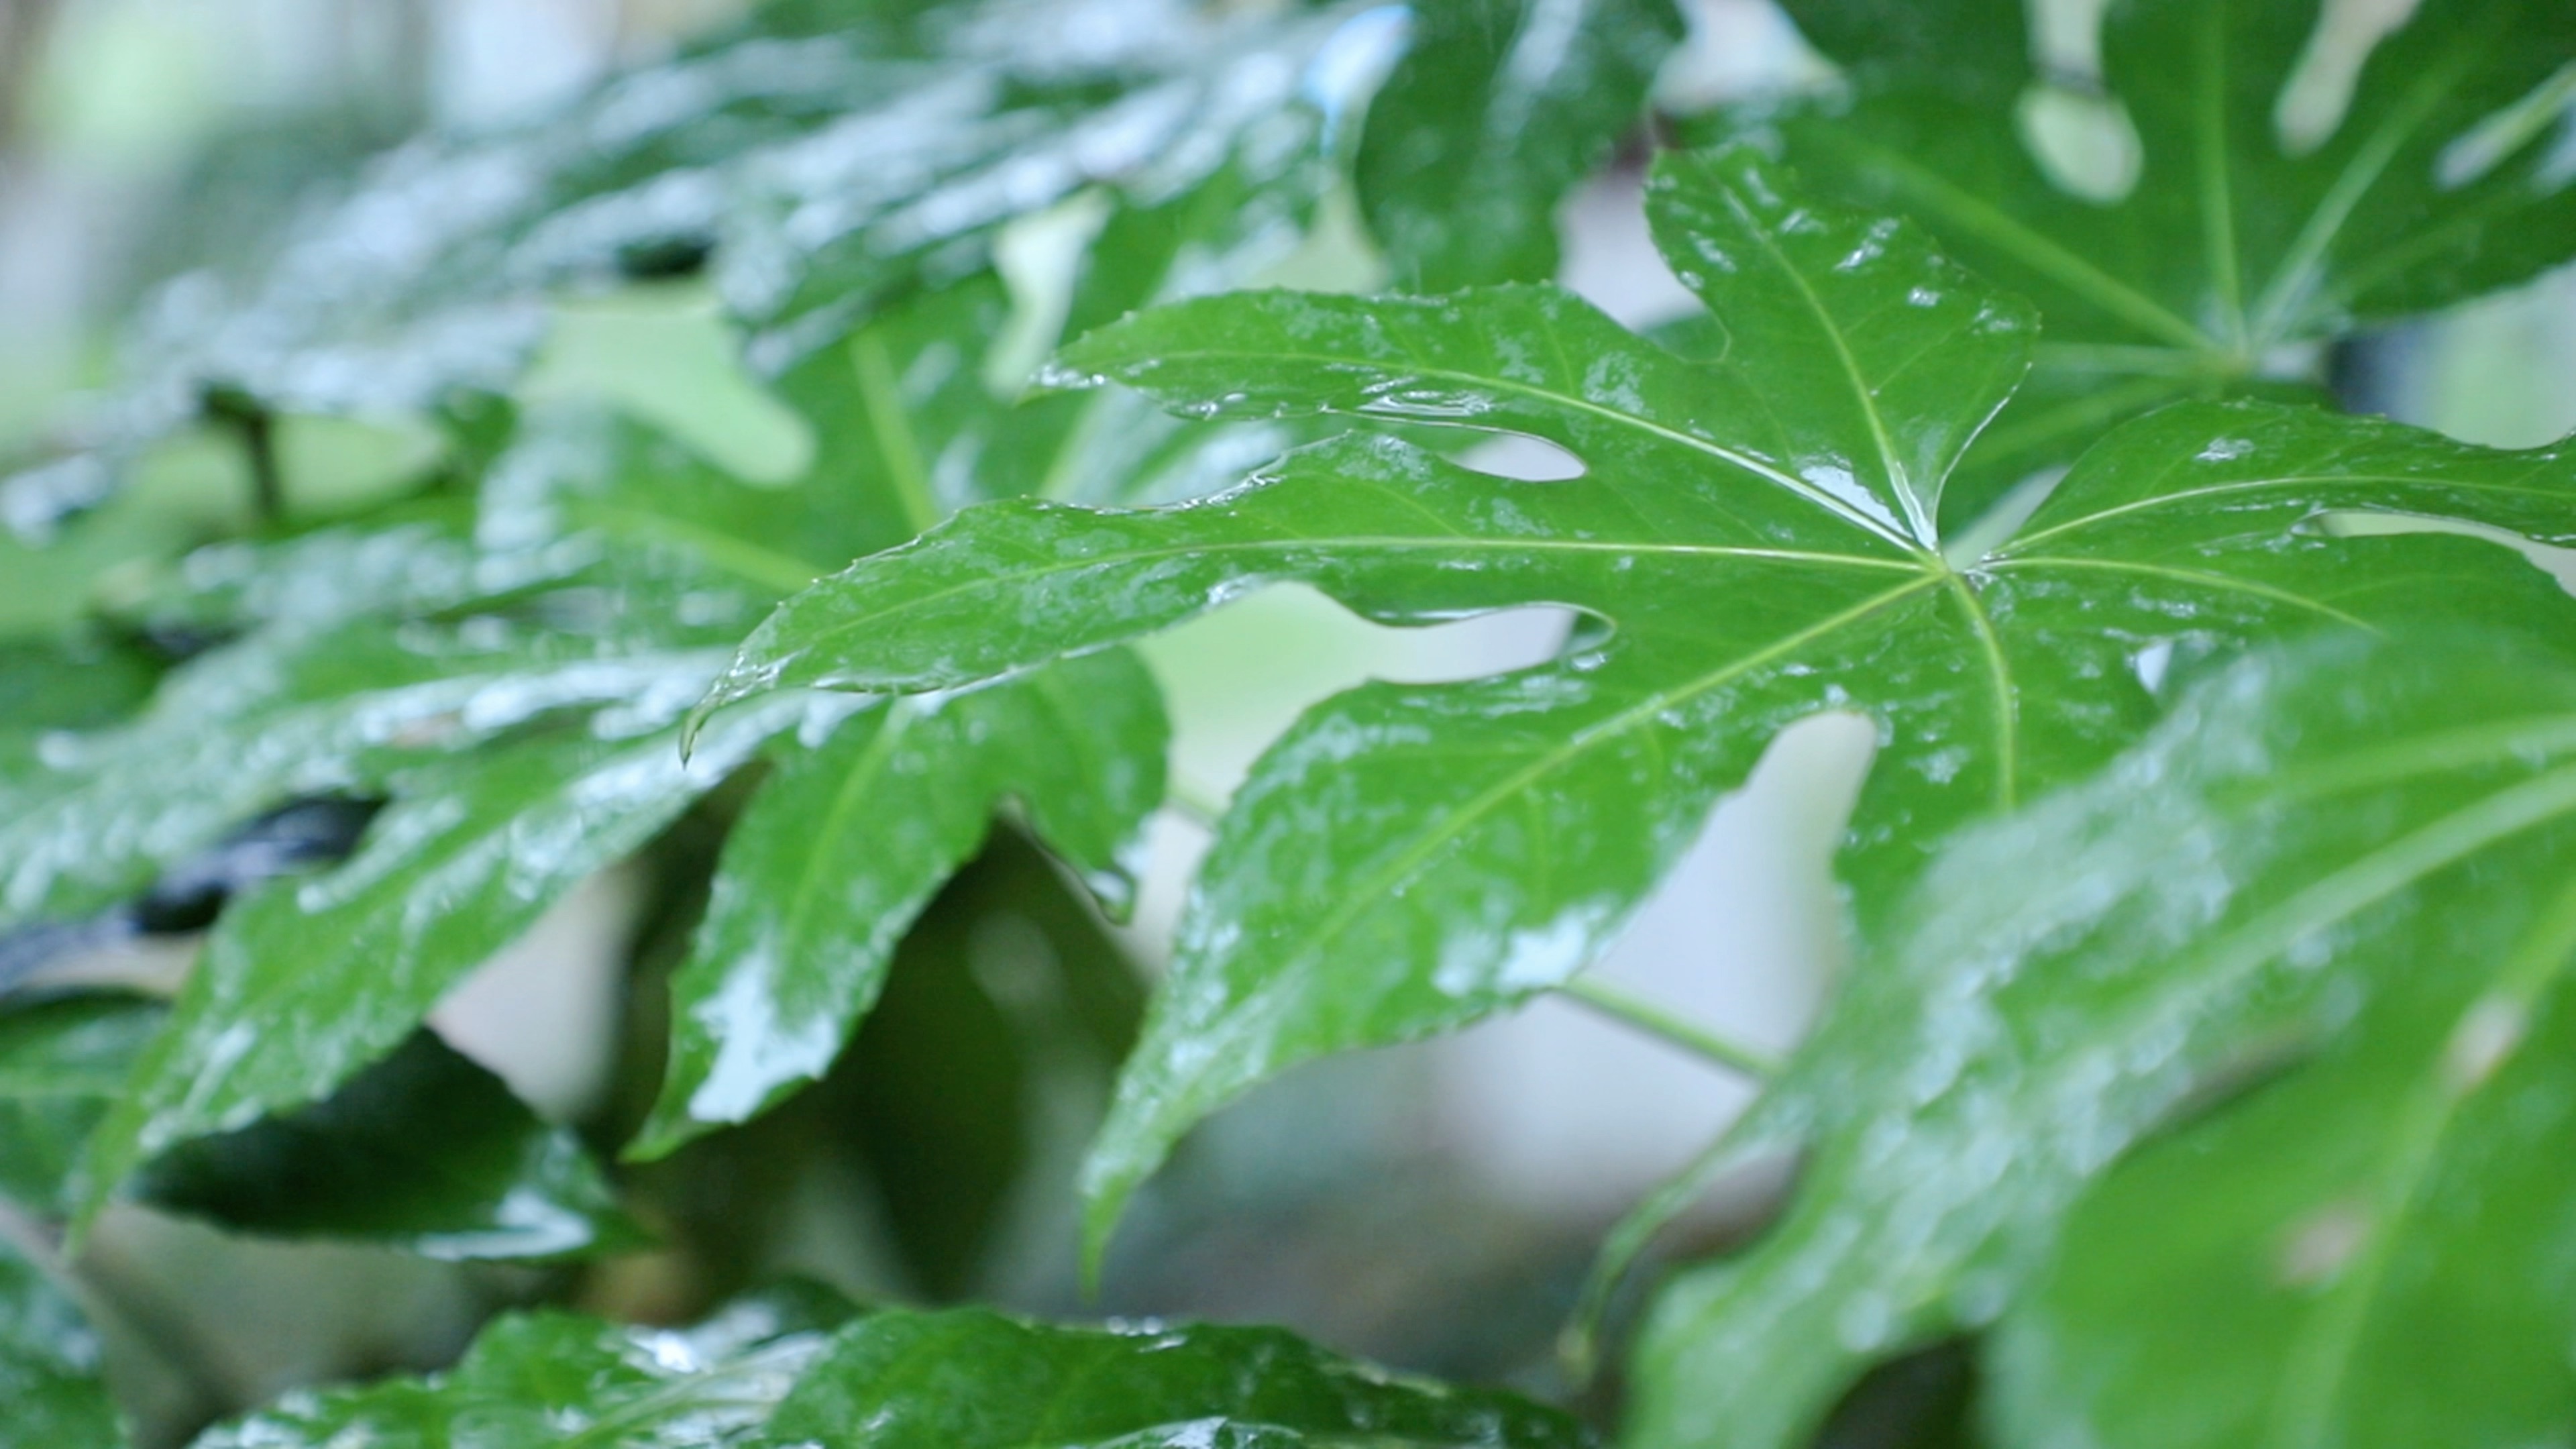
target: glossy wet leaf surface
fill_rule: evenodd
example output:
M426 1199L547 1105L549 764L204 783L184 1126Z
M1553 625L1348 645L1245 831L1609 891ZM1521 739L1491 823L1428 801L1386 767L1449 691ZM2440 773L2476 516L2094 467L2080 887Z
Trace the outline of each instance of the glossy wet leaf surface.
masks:
M61 1287L48 1279L10 1243L0 1243L0 1406L0 1445L8 1449L116 1449L128 1442L106 1388L98 1376L98 1343L93 1331Z
M1841 84L1812 99L1749 106L1705 124L1711 130L1769 136L1817 186L1846 200L1914 217L1967 265L2038 303L2047 320L2040 381L1968 461L1979 505L2027 472L2067 461L2106 426L2167 401L2323 381L2319 343L2532 278L2576 252L2576 189L2559 153L2557 120L2576 53L2576 16L2539 0L2429 0L2375 46L2364 44L2377 11L2338 13L2336 41L2315 38L2325 6L2269 0L2150 0L2108 7L2097 51L2108 99L2088 94L2080 77L2050 80L2019 0L1795 0L1786 7L1814 45L1843 68Z
M1408 1380L1334 1356L1276 1329L1139 1324L1098 1330L1033 1325L979 1308L932 1313L882 1313L852 1324L780 1406L762 1443L781 1446L809 1443L836 1449L1011 1449L1037 1443L1080 1449L1198 1444L1452 1446L1458 1449L1580 1449L1590 1438L1568 1417L1512 1396Z
M708 911L690 959L673 982L674 1038L661 1104L633 1150L657 1156L700 1130L746 1119L829 1066L881 988L897 943L935 891L977 850L997 807L1011 801L1070 863L1094 876L1113 900L1128 892L1126 862L1145 817L1162 800L1165 726L1152 680L1123 652L1071 663L1004 686L952 698L901 701L844 724L818 749L788 743L773 778L729 837Z
M2102 776L1958 838L1941 853L1880 950L1742 1133L1804 1144L1791 1206L1740 1258L1687 1271L1665 1292L1640 1353L1632 1439L1641 1446L1798 1444L1860 1366L1892 1351L2000 1320L1987 1395L2008 1444L2529 1444L2563 1431L2569 1395L2567 1265L2576 1261L2576 1192L2554 1142L2576 1097L2561 1019L2576 919L2564 883L2576 835L2576 670L2502 637L2434 635L2266 652L2215 676Z
M1556 201L1599 168L1624 133L1640 121L1655 72L1682 32L1681 17L1666 0L1583 0L1574 6L1537 0L1448 0L1410 7L1406 52L1368 109L1369 124L1354 168L1371 232L1390 254L1397 287L1431 293L1468 285L1551 278L1557 270Z
M826 1290L802 1289L746 1298L691 1329L647 1329L556 1311L509 1314L489 1325L454 1368L427 1378L394 1378L363 1387L296 1391L267 1408L210 1430L194 1441L195 1449L320 1449L354 1444L401 1449L506 1449L539 1444L596 1449L706 1449L759 1442L757 1430L778 1400L827 1347L833 1328L853 1310Z
M276 883L225 914L151 1050L93 1143L87 1165L92 1206L139 1165L188 1140L246 1127L261 1114L314 1102L406 1039L445 993L583 881L633 852L774 735L848 713L791 698L720 721L684 763L674 730L651 731L631 740L600 740L584 732L533 739L461 767L429 765L431 780L394 780L396 796L348 863L317 879Z
M1907 227L1814 209L1742 150L1659 162L1649 205L1666 254L1709 303L1734 350L1690 361L1628 335L1583 302L1550 288L1504 288L1427 301L1252 293L1153 310L1081 340L1061 364L1218 417L1324 413L1443 422L1546 438L1587 465L1580 479L1499 481L1405 442L1355 432L1290 453L1235 492L1160 512L997 504L796 595L753 636L714 699L780 686L946 689L1155 630L1266 582L1301 580L1384 622L1418 622L1541 601L1592 616L1557 661L1465 685L1369 685L1316 707L1260 761L1227 817L1182 926L1175 966L1089 1171L1099 1229L1187 1125L1282 1067L1319 1054L1445 1031L1567 979L1593 956L1781 726L1820 709L1857 709L1880 721L1882 742L1841 865L1867 913L1948 826L2090 769L2147 725L2166 669L2251 639L2441 617L2566 619L2569 603L2539 571L2496 546L2458 537L2332 539L2314 520L2338 508L2470 517L2539 539L2569 538L2568 466L2555 452L2488 453L2383 423L2254 404L2179 407L2105 438L2012 539L1962 547L1936 531L1946 471L2019 378L2030 340L2029 315L1940 259Z
M903 295L994 267L1014 224L1094 195L1149 215L1217 188L1228 196L1199 219L1275 231L1314 204L1348 150L1336 128L1367 126L1367 152L1356 178L1400 266L1461 279L1543 275L1553 267L1553 205L1641 114L1647 84L1679 28L1662 0L1583 6L1436 0L1422 8L1421 39L1439 47L1392 78L1382 115L1367 104L1405 38L1390 14L1363 2L1246 8L1178 0L950 0L912 7L770 5L661 64L618 76L547 117L487 134L424 137L378 159L344 198L291 230L269 272L242 285L200 274L173 288L130 350L130 384L90 427L112 459L195 420L212 393L287 413L434 412L462 392L508 392L549 334L548 297L704 273L731 317L753 330L759 371L775 376ZM1469 224L1443 219L1442 197L1473 207ZM1541 136L1538 155L1514 155L1523 132ZM35 513L40 479L20 489Z
M1279 1330L1145 1325L1108 1329L1048 1327L981 1310L869 1312L835 1328L831 1303L810 1293L751 1298L693 1330L644 1330L558 1312L506 1316L487 1329L456 1369L421 1380L396 1380L366 1388L303 1393L199 1438L196 1449L292 1449L353 1444L489 1449L525 1444L651 1446L789 1445L1014 1449L1040 1444L1068 1449L1295 1449L1295 1445L1380 1449L1580 1449L1592 1441L1566 1417L1512 1396L1403 1379L1323 1352Z

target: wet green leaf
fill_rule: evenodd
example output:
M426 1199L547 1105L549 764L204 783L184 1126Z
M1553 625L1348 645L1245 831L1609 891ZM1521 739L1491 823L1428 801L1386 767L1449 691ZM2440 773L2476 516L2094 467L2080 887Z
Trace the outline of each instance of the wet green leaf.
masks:
M0 1241L0 1405L0 1449L119 1449L127 1440L105 1386L98 1377L98 1346L93 1332L69 1298L10 1244Z
M743 1121L826 1069L880 990L897 942L942 883L978 849L997 806L1013 803L1040 835L1113 901L1131 896L1130 869L1144 819L1161 800L1166 728L1151 677L1123 652L1070 663L997 687L950 698L901 700L844 724L818 748L785 741L775 751L779 766L729 838L692 955L675 979L672 1057L660 1104L633 1152L656 1157L711 1126Z
M441 1259L545 1259L638 1246L643 1234L618 1211L613 1187L572 1131L543 1123L497 1078L423 1030L390 1056L359 1073L321 1103L220 1136L189 1141L150 1165L135 1182L135 1195L161 1208L202 1217L236 1231L286 1237L326 1237L380 1242Z
M370 625L316 638L296 633L256 638L191 662L167 678L148 709L131 722L89 734L51 736L26 769L0 769L0 925L93 912L141 890L161 871L202 852L234 828L290 798L371 789L400 760L464 751L550 715L637 704L650 711L656 691L682 699L721 657L704 649L661 654L603 648L595 640L512 629L497 623L480 627Z
M1403 1379L1332 1356L1275 1329L1138 1325L1095 1330L1038 1326L975 1308L933 1313L882 1313L851 1324L779 1407L762 1443L843 1449L1012 1449L1039 1443L1077 1449L1199 1444L1445 1446L1468 1449L1576 1449L1590 1440L1568 1417L1512 1397Z
M788 698L720 720L685 764L668 728L617 741L574 730L543 735L463 761L429 763L390 778L394 802L374 821L356 856L326 876L276 883L226 912L159 1037L87 1154L85 1207L94 1209L132 1170L186 1141L246 1127L261 1115L315 1102L408 1038L440 997L583 880L634 851L777 732L821 724L848 711Z
M1599 168L1624 133L1642 122L1648 90L1683 26L1669 0L1583 0L1571 5L1537 0L1445 0L1412 6L1406 53L1369 106L1368 125L1356 164L1357 184L1373 234L1389 254L1397 285L1409 291L1447 291L1464 285L1550 279L1557 270L1556 208L1561 197Z
M2490 453L2384 423L2254 404L2178 407L2107 437L2010 540L1960 543L1935 528L1946 472L2020 376L2030 323L1897 225L1810 208L1747 151L1663 160L1649 200L1664 250L1734 341L1731 353L1692 362L1628 335L1586 304L1551 288L1504 288L1421 302L1252 293L1150 311L1078 342L1064 365L1145 388L1175 407L1225 416L1328 413L1439 422L1539 436L1587 468L1568 482L1499 481L1402 442L1356 433L1291 453L1233 493L1159 512L996 504L793 597L750 639L713 700L784 685L886 690L946 689L1136 637L1269 581L1303 580L1384 623L1420 622L1541 601L1592 616L1557 661L1462 685L1369 685L1317 707L1266 755L1236 798L1183 921L1175 965L1089 1170L1097 1234L1186 1126L1282 1067L1320 1054L1441 1032L1562 982L1591 959L1782 725L1824 708L1876 716L1883 740L1842 863L1867 913L1949 825L2090 769L2145 728L2174 661L2285 633L2445 617L2564 620L2570 603L2544 576L2501 548L2460 537L2332 538L2316 519L2339 508L2467 517L2548 541L2576 536L2569 465L2557 452Z
M2576 1180L2554 1146L2576 1106L2576 1060L2565 1049L2576 905L2565 884L2576 855L2576 667L2495 634L2431 635L2267 651L2215 676L2102 776L1961 836L1943 851L1871 963L1744 1130L1805 1145L1792 1205L1740 1259L1690 1270L1665 1292L1638 1359L1632 1439L1641 1446L1798 1444L1861 1364L1904 1347L2003 1319L1991 1397L2010 1444L2530 1444L2562 1431L2576 1375L2565 1354L2576 1260ZM2131 1144L2162 1128L2162 1139L2116 1167Z
M708 1449L750 1444L772 1407L831 1341L831 1328L854 1310L823 1289L754 1295L690 1330L646 1329L558 1311L506 1315L486 1328L456 1368L424 1379L397 1378L361 1387L290 1393L273 1406L214 1428L194 1441L194 1449L330 1449L357 1444L376 1449L508 1449L541 1444L574 1449Z
M774 1294L740 1303L695 1330L661 1331L621 1327L566 1313L510 1315L489 1328L452 1372L324 1393L303 1392L199 1438L195 1449L293 1449L357 1443L425 1449L514 1449L518 1444L652 1446L804 1445L958 1449L1226 1446L1248 1449L1309 1445L1351 1449L1578 1449L1590 1441L1568 1418L1512 1397L1406 1380L1325 1354L1278 1330L1141 1326L1111 1330L1046 1327L979 1310L868 1313L831 1332L834 1305Z
M1771 136L1812 181L1849 201L1907 214L1932 229L1961 261L2037 302L2047 320L2042 386L2009 412L1968 462L1979 506L2024 473L2067 461L2109 423L2174 399L2323 379L2317 344L2521 281L2576 255L2576 192L2554 137L2576 56L2576 13L2542 0L2430 0L2374 48L2311 42L2328 6L2267 0L2146 0L2106 8L2098 54L2107 99L2085 88L2083 46L2035 44L2021 0L1792 0L1787 9L1844 74L1829 94L1744 108L1717 120L1715 130ZM2368 38L2373 11L2339 17L2345 41Z

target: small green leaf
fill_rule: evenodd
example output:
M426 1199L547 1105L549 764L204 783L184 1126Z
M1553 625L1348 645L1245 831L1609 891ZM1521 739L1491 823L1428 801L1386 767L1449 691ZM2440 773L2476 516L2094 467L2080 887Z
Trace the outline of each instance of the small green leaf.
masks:
M439 1259L546 1259L637 1246L643 1234L621 1214L607 1178L572 1131L542 1123L499 1079L422 1030L391 1056L358 1074L321 1103L221 1136L187 1141L146 1168L135 1181L134 1194L158 1207L206 1218L236 1231L287 1237L320 1236L381 1242Z
M602 740L580 731L544 735L464 761L425 764L391 777L395 801L374 822L357 855L329 875L272 885L224 915L162 1034L88 1152L85 1210L94 1210L133 1169L191 1139L238 1130L264 1114L315 1102L403 1042L444 993L580 882L635 850L775 733L844 711L787 698L719 719L685 765L668 728L627 740Z
M1432 0L1412 6L1408 49L1370 105L1355 170L1367 220L1393 266L1394 281L1405 290L1444 291L1467 285L1551 279L1557 269L1556 210L1566 193L1598 169L1624 134L1643 120L1648 89L1683 28L1670 0L1580 0L1572 5L1535 0Z
M1692 1269L1665 1291L1635 1363L1634 1443L1761 1449L1800 1443L1864 1363L2003 1318L1994 1400L2010 1443L2527 1445L2562 1431L2576 1376L2564 1350L2576 1327L2576 1174L2554 1148L2576 1108L2566 1026L2576 946L2576 666L2491 633L2375 641L2348 637L2254 656L2192 691L2150 738L2096 779L1958 837L1944 850L1871 960L1743 1132L1804 1138L1802 1175L1788 1211L1739 1259ZM2195 1110L2267 1076L2280 1080L2199 1121ZM2162 1128L2167 1139L2115 1168L2132 1143Z
M1124 902L1139 829L1162 797L1166 727L1152 679L1123 652L1075 662L995 687L951 698L904 700L845 723L819 747L781 743L778 768L727 841L708 911L689 959L675 979L672 1060L658 1107L630 1153L658 1157L711 1126L746 1120L828 1068L883 984L897 941L942 883L977 850L996 807L1008 800L1112 902Z
M2460 537L2336 538L2319 520L2341 509L2461 517L2551 542L2576 538L2576 472L2560 452L2490 453L2380 422L2258 404L2175 407L2105 437L2011 538L1963 543L1938 533L1940 491L1958 457L2017 381L2031 324L1897 225L1812 208L1750 151L1660 161L1648 202L1666 256L1710 304L1730 346L1694 361L1650 345L1553 287L1503 287L1425 301L1250 293L1146 311L1068 349L1068 369L1128 381L1181 410L1223 417L1331 414L1446 424L1539 437L1574 454L1585 473L1552 483L1501 481L1404 442L1354 433L1293 452L1233 492L1161 511L993 504L791 597L748 642L708 703L782 686L911 691L953 688L1133 639L1272 581L1302 580L1382 623L1416 623L1543 601L1590 616L1562 657L1517 674L1454 685L1368 685L1316 707L1257 764L1224 823L1180 928L1175 962L1088 1171L1095 1244L1129 1192L1191 1123L1281 1069L1319 1055L1446 1031L1562 983L1595 955L1781 727L1822 709L1862 710L1880 721L1882 744L1840 864L1870 917L1948 826L2094 768L2146 727L2174 662L2289 633L2448 618L2576 621L2576 608L2543 574L2496 546Z
M107 1390L98 1376L98 1343L74 1304L11 1244L0 1241L0 1406L0 1449L119 1449L128 1442Z
M779 1407L762 1442L774 1446L809 1444L825 1449L1011 1449L1037 1444L1079 1449L1194 1444L1439 1446L1443 1449L1581 1449L1589 1437L1564 1415L1503 1394L1442 1387L1335 1358L1277 1329L1135 1325L1099 1330L1038 1326L975 1308L932 1313L885 1312L851 1324Z
M688 1330L645 1329L557 1311L506 1315L485 1329L455 1369L423 1379L397 1378L356 1388L294 1391L270 1407L217 1427L195 1440L193 1449L501 1449L547 1444L558 1449L716 1449L749 1444L770 1410L830 1342L829 1330L853 1310L821 1289L755 1295Z
M2046 384L2009 412L1969 462L1978 506L2020 476L2069 459L2110 423L2175 399L2322 380L2316 344L2517 283L2576 255L2576 189L2552 137L2576 55L2576 12L2544 0L2450 0L2417 6L2347 74L2311 33L2330 19L2354 33L2364 19L2326 6L2255 0L2145 0L2106 8L2099 53L2107 96L2089 94L2064 46L2039 54L2019 0L1791 0L1791 14L1844 73L1830 94L1741 107L1716 119L1713 130L1771 137L1814 182L1849 201L1914 216L1978 272L2037 301L2048 321L2039 357Z

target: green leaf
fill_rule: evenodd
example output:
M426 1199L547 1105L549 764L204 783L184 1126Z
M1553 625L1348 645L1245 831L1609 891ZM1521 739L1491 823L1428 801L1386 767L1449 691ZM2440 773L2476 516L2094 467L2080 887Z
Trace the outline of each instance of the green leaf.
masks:
M107 1390L98 1376L98 1341L74 1304L10 1243L0 1242L0 1404L0 1449L119 1449L127 1440Z
M1512 1397L1407 1380L1330 1356L1278 1330L1144 1326L1107 1330L1043 1327L980 1310L872 1313L827 1332L848 1309L811 1293L754 1297L690 1331L644 1330L558 1312L506 1316L487 1329L452 1372L352 1389L292 1394L276 1406L208 1432L195 1449L311 1449L360 1443L394 1449L512 1449L521 1444L596 1446L870 1445L872 1449L992 1449L1184 1446L1494 1449L1579 1449L1590 1441L1569 1418Z
M1162 798L1166 727L1151 677L1123 652L1066 664L1005 685L950 698L902 700L846 723L817 748L786 741L775 750L779 767L727 840L708 912L687 962L675 978L672 1060L656 1110L631 1153L654 1158L714 1125L744 1121L827 1069L881 988L897 942L934 893L980 846L995 808L1007 800L1110 901L1124 900L1143 821Z
M1844 73L1831 94L1744 107L1717 120L1715 130L1768 136L1817 184L1848 201L1914 216L1970 267L2038 302L2048 322L2040 359L2050 383L2006 416L1970 468L1988 473L1973 504L2027 472L2069 459L2104 425L2169 400L2321 377L2313 345L2521 281L2576 254L2576 192L2553 137L2576 60L2576 13L2538 0L2451 0L2414 7L2411 18L2368 52L2338 109L2332 47L2310 45L2327 6L2266 0L2144 0L2108 8L2099 53L2108 100L2085 94L2082 77L2052 82L2029 37L2020 0L1794 0L1787 9ZM2052 170L2032 136L2057 135L2072 160Z
M853 1310L825 1289L778 1291L741 1300L701 1325L685 1330L643 1329L558 1311L506 1315L487 1327L454 1369L425 1379L395 1378L356 1388L293 1392L269 1408L216 1427L194 1441L194 1449L329 1449L360 1444L376 1449L508 1449L539 1444L575 1449L707 1449L749 1444L771 1408L830 1342L830 1329Z
M1118 1064L1133 1045L1147 994L1142 976L1059 866L1013 829L995 830L982 853L947 885L905 937L880 1000L827 1079L822 1107L864 1167L911 1282L933 1301L957 1301L988 1285L1009 1285L1034 1261L1058 1265L1070 1211L1070 1174L1053 1171L1096 1125Z
M1367 220L1391 261L1395 283L1408 290L1443 291L1474 284L1545 280L1557 271L1556 208L1563 195L1598 169L1624 134L1643 120L1647 92L1683 27L1669 0L1437 0L1410 7L1411 33L1406 53L1372 102L1354 171Z
M1448 686L1368 685L1318 706L1265 756L1235 799L1181 926L1175 964L1088 1171L1095 1240L1182 1129L1264 1078L1301 1059L1448 1030L1563 982L1592 958L1783 725L1824 708L1867 711L1883 738L1841 866L1868 910L1949 825L2090 769L2145 728L2169 662L2288 632L2435 618L2567 619L2570 602L2541 574L2495 546L2458 537L2330 538L2317 516L2354 508L2466 517L2548 541L2576 537L2567 463L2557 452L2489 453L2379 422L2255 404L2174 408L2105 438L2012 539L1963 545L1934 531L1946 471L2017 379L2030 325L1899 226L1808 207L1748 151L1659 162L1649 200L1666 255L1710 304L1732 350L1691 362L1628 335L1586 304L1551 288L1500 288L1421 302L1252 293L1149 311L1077 343L1065 366L1141 385L1174 407L1222 416L1327 413L1454 424L1545 438L1584 463L1580 479L1499 481L1402 442L1356 433L1289 454L1236 492L1164 511L989 506L794 596L750 639L710 702L786 685L896 691L951 688L1146 634L1269 581L1306 581L1382 623L1420 622L1543 601L1591 616L1560 659L1513 675Z
M1069 1449L1134 1449L1169 1444L1454 1446L1463 1449L1578 1449L1589 1437L1563 1415L1503 1394L1441 1387L1338 1359L1276 1329L1137 1325L1098 1330L1047 1327L974 1308L931 1313L881 1313L851 1324L779 1407L762 1442L774 1446L810 1444L826 1449L1014 1449L1038 1443Z
M1002 226L1099 185L1150 209L1237 165L1302 205L1326 184L1318 116L1299 87L1305 67L1358 5L1252 14L1179 0L1103 0L1034 9L1005 0L946 0L873 15L817 10L783 31L758 22L607 82L545 118L491 134L420 137L374 165L345 199L294 227L263 274L232 290L200 275L188 306L153 309L131 355L145 361L99 428L120 449L190 424L208 387L227 387L281 412L430 412L459 392L507 393L547 335L549 295L703 271L733 317L759 330L760 371L776 373L906 291L985 269ZM401 228L402 246L381 243L388 224Z
M287 1237L321 1236L382 1242L437 1259L543 1259L637 1247L643 1235L617 1208L613 1187L572 1131L543 1123L493 1075L422 1030L389 1057L353 1077L324 1102L218 1137L190 1140L151 1164L135 1182L135 1195L159 1207L206 1218L236 1231Z
M655 654L605 649L592 640L483 627L371 625L317 638L295 633L258 637L192 662L169 676L145 713L130 723L86 735L50 737L28 769L0 769L0 929L36 918L93 912L141 890L160 872L206 850L238 825L291 798L368 788L397 760L467 750L554 713L651 702L657 692L686 694L717 662L706 651Z
M70 999L0 1015L0 1194L30 1211L49 1218L67 1215L72 1206L66 1187L84 1145L124 1083L133 1063L165 1015L158 1003L106 997Z
M2576 666L2484 633L2339 640L2258 654L2195 689L2152 736L2100 776L1947 845L1870 963L1744 1131L1803 1140L1803 1168L1792 1204L1742 1258L1691 1270L1665 1291L1636 1360L1633 1438L1640 1446L1799 1444L1861 1364L1904 1347L2003 1319L1992 1398L2009 1443L2527 1445L2562 1431L2576 1372L2567 1359L2576 1180L2554 1148L2576 1103L2576 1057L2565 1051L2576 909L2565 883L2576 852ZM2194 1113L2266 1076L2279 1079L2215 1113ZM2122 1153L2160 1128L2166 1136L2122 1166Z
M441 996L579 883L638 848L774 734L847 711L788 697L720 720L685 764L670 729L617 741L575 731L543 735L469 761L425 764L391 778L395 802L374 821L356 856L327 876L273 885L226 912L159 1037L87 1154L85 1212L92 1211L137 1167L186 1141L244 1128L261 1115L317 1101L408 1038Z

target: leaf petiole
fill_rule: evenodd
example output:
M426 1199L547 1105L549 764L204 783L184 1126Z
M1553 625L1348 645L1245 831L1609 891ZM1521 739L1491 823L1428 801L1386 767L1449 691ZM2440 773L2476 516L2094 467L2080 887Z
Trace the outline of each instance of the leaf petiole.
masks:
M1766 1081L1780 1073L1781 1064L1767 1053L1733 1042L1652 1002L1594 976L1588 975L1569 980L1559 988L1570 999L1608 1018L1658 1038L1685 1051L1757 1081Z

